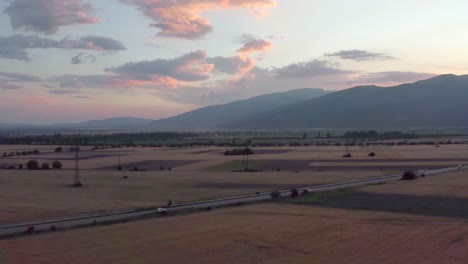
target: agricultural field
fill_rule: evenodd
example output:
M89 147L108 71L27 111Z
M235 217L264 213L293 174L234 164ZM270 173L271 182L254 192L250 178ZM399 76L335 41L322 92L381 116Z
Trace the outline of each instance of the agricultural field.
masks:
M73 188L67 187L74 181L75 153L70 151L68 146L64 146L61 153L54 152L55 146L44 146L0 145L0 153L31 151L35 149L39 150L39 154L22 155L0 158L0 192L0 222L4 223L19 220L26 220L68 215L85 212L152 206L164 206L171 200L176 203L223 197L297 187L314 185L387 175L410 169L428 169L452 166L468 162L468 145L418 146L385 146L349 147L352 158L342 158L346 147L329 146L252 148L254 155L250 155L248 168L258 172L235 172L244 170L243 156L224 156L223 153L229 148L217 147L177 148L113 148L93 150L89 147L82 147L79 156L80 175L84 188ZM13 169L34 159L40 164L60 161L63 165L62 170L39 170ZM368 157L369 152L375 152L375 157ZM122 171L116 170L120 161Z
M468 171L421 178L415 181L401 181L353 189L300 197L295 200L290 200L223 209L177 217L170 217L60 232L0 241L0 262L9 263L21 259L21 263L104 263L285 263L466 263L468 240L468 192Z

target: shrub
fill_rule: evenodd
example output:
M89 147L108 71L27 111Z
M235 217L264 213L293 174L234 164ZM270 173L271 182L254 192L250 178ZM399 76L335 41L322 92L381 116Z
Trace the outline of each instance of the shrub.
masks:
M36 155L40 153L38 149L34 149L36 150L33 150L32 154Z
M349 153L342 156L344 158L351 158L351 154Z
M309 190L305 189L304 189L301 194L302 195L306 195L310 193Z
M44 163L41 165L41 169L44 170L50 170L51 168L50 169L50 164L48 163Z
M55 169L62 169L62 163L59 161L54 161L52 164L52 168Z
M274 191L270 193L271 197L274 199L278 199L282 196L281 195L279 191Z
M39 162L35 160L31 160L27 162L26 166L28 170L38 170L39 168Z
M80 148L78 147L70 147L69 150L71 152L75 152L80 150Z
M372 152L367 155L370 157L374 157L377 155L373 152Z
M291 189L291 196L290 194L291 198L295 198L299 196L299 194L298 190L294 188L295 189Z
M225 151L224 154L226 156L233 156L246 155L250 155L254 154L252 150L249 148L246 148L242 149L234 149L229 151Z
M23 164L19 164L18 167L18 169L23 169L24 168Z
M122 169L123 169L121 165L118 165L117 168L118 171L122 171Z
M402 175L401 180L415 180L417 179L417 175L413 172L411 171L407 171Z
M54 150L55 152L56 153L61 153L63 151L62 147L58 147Z

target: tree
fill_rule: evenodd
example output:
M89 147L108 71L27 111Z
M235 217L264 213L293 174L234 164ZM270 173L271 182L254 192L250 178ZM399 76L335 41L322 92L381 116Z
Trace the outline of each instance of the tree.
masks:
M55 153L60 153L64 150L63 149L62 147L58 147L55 149Z
M294 188L295 189L291 189L291 196L290 194L291 198L295 198L299 196L299 194L298 190Z
M417 179L417 175L412 171L406 171L402 176L401 180L415 180Z
M273 199L279 199L281 197L281 193L278 191L274 191L270 193L270 194Z
M36 155L40 153L38 149L33 150L33 153L32 154Z
M31 160L27 162L26 166L28 170L39 170L39 162L36 160Z
M44 170L50 170L51 169L49 163L44 163L41 165L41 169Z
M63 166L61 162L59 161L54 161L52 164L52 168L55 169L62 169L62 165Z

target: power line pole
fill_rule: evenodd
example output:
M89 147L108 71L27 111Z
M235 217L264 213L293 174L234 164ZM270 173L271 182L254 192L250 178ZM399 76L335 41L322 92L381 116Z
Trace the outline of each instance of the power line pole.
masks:
M82 185L80 178L80 174L79 159L79 144L77 144L75 148L75 174L73 186L76 187L81 187Z

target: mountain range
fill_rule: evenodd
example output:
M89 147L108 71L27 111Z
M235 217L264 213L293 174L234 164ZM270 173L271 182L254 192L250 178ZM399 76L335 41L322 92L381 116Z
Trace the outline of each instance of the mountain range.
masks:
M392 87L360 86L332 93L313 99L286 106L233 123L225 128L231 129L290 129L313 128L368 129L398 129L448 127L468 127L468 75L459 76L453 75L442 75L433 78L408 84L404 84Z
M234 123L241 122L252 117L283 107L295 104L302 101L319 97L330 92L320 89L307 89L298 89L285 92L269 94L254 97L249 99L236 101L228 104L208 106L176 116L155 121L150 124L150 127L157 129L175 130L206 129L221 129L229 126Z
M298 89L285 92L262 95L221 105L208 106L172 117L158 120L129 117L120 117L69 124L56 124L44 126L21 124L8 124L0 123L0 129L23 128L32 127L49 128L55 131L62 129L96 129L144 131L170 130L174 131L183 130L275 130L329 128L344 129L400 129L423 128L468 127L468 75L457 76L449 74L411 83L390 87L366 86L359 86L335 92L326 91L321 89Z

